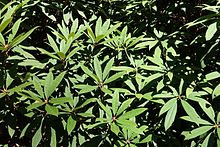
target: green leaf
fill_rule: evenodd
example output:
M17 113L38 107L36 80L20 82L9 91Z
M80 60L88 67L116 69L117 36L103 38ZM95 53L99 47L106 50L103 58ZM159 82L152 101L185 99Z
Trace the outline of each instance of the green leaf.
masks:
M37 147L40 142L42 138L41 127L42 129L43 118L40 125L40 126L34 135L32 139L32 147Z
M102 81L102 71L101 64L96 55L94 58L94 66L95 72L98 77L100 82Z
M179 87L179 95L182 95L183 89L184 81L181 77L181 79Z
M142 113L148 109L146 108L138 108L131 110L127 112L126 112L119 117L118 119L122 119L120 120L125 119L129 119L138 115Z
M5 45L5 40L1 32L0 35L0 43L3 45Z
M185 137L185 140L188 140L199 136L204 134L213 128L213 126L203 126L198 128L191 130L193 131L186 131L182 133Z
M116 90L113 95L112 102L112 106L113 114L115 115L118 109L119 103L119 92L120 91Z
M54 92L62 80L63 79L66 72L64 72L60 73L53 81L53 76L52 72L49 72L49 73L45 80L45 84L44 89L46 97L47 98Z
M201 119L199 115L198 115L196 111L187 101L181 100L182 105L184 109L191 119L196 123L198 123L198 120Z
M53 104L60 104L69 103L73 103L73 99L68 97L61 97L59 98L52 98L49 102Z
M47 114L53 115L58 117L59 111L55 106L52 106L48 104L46 104L45 109L47 112Z
M43 88L41 86L40 79L39 81L38 77L34 76L33 78L33 82L35 90L36 90L41 97L42 98L44 98Z
M43 54L45 54L55 59L59 60L59 57L58 57L51 53L41 48L36 48Z
M220 77L220 73L216 71L214 72L212 72L206 75L205 78L207 81L208 81L219 78Z
M165 130L168 130L170 128L174 121L176 116L177 110L177 103L174 104L176 105L173 105L171 109L168 111L166 115L164 124Z
M97 100L98 103L101 108L110 116L112 116L111 110L107 107L102 104L100 100Z
M0 32L2 32L9 24L12 20L14 18L10 17L8 18L0 24Z
M214 124L215 122L215 113L213 109L211 104L205 100L201 101L199 101L199 104L200 106L207 115L212 121Z
M205 139L201 145L201 147L208 147L210 137L212 133L210 133Z
M218 84L213 91L212 98L215 98L219 96L220 94L220 84Z
M189 116L181 116L183 117L179 117L182 119L190 122L196 123L198 126L198 124L201 125L213 125L211 123L203 119L199 118L197 118L196 122L194 121L196 120L194 120Z
M36 102L34 103L33 103L27 107L28 112L29 111L33 109L35 109L45 104L44 102Z
M160 94L157 94L152 97L154 98L174 98L175 96L173 94L169 93L164 93Z
M22 139L20 138L24 137L27 130L30 125L30 123L28 123L24 128L21 133L19 138Z
M15 132L15 130L8 125L8 132L11 138L12 138Z
M118 79L127 73L123 71L124 72L119 72L113 75L104 81L105 84L112 82Z
M56 135L56 131L51 127L51 137L50 146L52 147L56 147L57 145Z
M119 108L116 114L117 114L117 116L124 112L130 105L133 101L135 99L129 99L125 101L124 101Z
M119 127L114 123L116 122L114 122L110 124L110 127L111 131L117 135L118 135L118 134L120 131Z
M99 82L99 81L98 77L94 74L86 67L82 64L80 62L80 66L83 71L89 76L94 79L98 84Z
M112 67L114 62L114 58L112 58L106 65L104 70L103 73L103 80L107 77Z
M81 84L73 86L76 88L82 89L77 93L81 94L88 93L92 91L97 89L98 87L98 86L84 85Z
M96 22L95 31L95 33L96 37L100 35L102 35L102 20L100 16Z
M131 89L135 92L136 92L136 88L135 87L131 81L132 80L127 80L126 79L125 84L128 85L130 89Z
M69 116L68 120L67 121L67 131L69 136L74 129L76 125L76 120L73 119L72 116Z
M209 25L205 35L206 41L210 40L215 34L217 31L217 22L212 23L211 25Z
M10 42L11 48L12 48L19 44L31 35L32 32L37 28L39 27L35 27L33 28L26 33L22 34L19 35L19 36L12 40L11 44Z
M165 104L161 109L159 113L159 117L160 116L164 113L171 109L175 104L176 106L177 100L176 98L173 98L171 99L166 103Z
M138 134L143 134L143 130L141 130L141 129L136 127L136 123L129 120L124 120L118 119L117 122L120 126L121 127L124 129L125 129Z
M48 34L47 35L48 40L50 44L50 45L56 53L59 52L59 49L56 43L52 37Z
M164 79L162 79L157 85L156 90L157 88L157 92L161 90L165 85L164 84Z
M46 98L49 98L50 95L52 90L51 91L51 87L53 80L53 73L51 72L49 72L45 80L44 86L44 90Z

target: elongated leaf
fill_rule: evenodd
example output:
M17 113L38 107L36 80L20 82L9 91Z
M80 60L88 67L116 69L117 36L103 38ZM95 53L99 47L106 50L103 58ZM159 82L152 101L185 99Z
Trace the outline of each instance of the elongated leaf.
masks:
M67 121L67 131L69 136L73 130L74 129L76 124L76 120L73 119L72 116L69 116L68 120Z
M98 77L94 74L86 67L82 64L80 64L81 69L89 76L95 80L95 81L99 83L99 81Z
M213 109L211 104L205 100L203 101L199 101L199 104L200 106L206 114L212 121L214 124L215 122L215 113Z
M33 28L26 33L21 35L18 36L20 37L16 37L16 38L12 40L11 44L10 42L11 48L12 48L19 44L31 35L32 32L37 28L39 27L35 27Z
M101 108L110 116L112 116L111 110L109 109L107 108L109 107L104 106L101 101L97 100L98 103Z
M27 107L28 112L29 111L33 109L35 109L45 104L44 102L36 102L34 103L33 103Z
M116 122L114 122L110 124L110 127L111 131L117 135L118 135L118 134L120 131L119 127L114 123Z
M161 115L166 112L170 110L175 104L176 106L177 100L176 98L173 98L169 100L161 109L159 113L159 115Z
M99 79L99 81L102 81L102 71L101 64L96 55L94 58L94 66L95 72Z
M35 75L33 78L33 83L36 90L41 97L42 98L44 98L43 87L42 89L40 81Z
M7 27L12 20L14 18L10 17L4 21L0 24L0 33Z
M58 59L60 58L55 55L49 52L44 49L40 48L36 48L43 54L45 54L55 59L60 60Z
M200 117L195 110L187 101L181 100L182 105L184 109L191 119L196 123L199 121L197 120L201 118Z
M55 53L59 52L59 49L56 43L52 37L48 34L47 33L47 37L51 47L53 48L54 52L57 52Z
M206 75L205 77L207 81L209 81L215 79L220 78L220 73L216 71L214 72L212 72Z
M68 97L61 97L59 98L52 98L50 101L50 103L55 104L61 104L69 102L69 103L73 103L73 99Z
M205 139L202 144L201 147L208 147L210 137L212 133L210 133Z
M96 22L95 31L95 33L96 37L102 34L102 19L100 16Z
M177 110L177 103L174 104L176 105L173 105L171 109L167 112L167 116L166 114L164 125L166 131L167 130L170 128L174 121L176 116Z
M48 104L45 106L45 110L47 111L47 114L53 115L58 117L59 111L55 106L52 106Z
M219 96L220 94L220 84L218 84L215 88L213 92L212 97L215 98Z
M88 93L97 89L98 87L98 86L84 85L76 85L73 87L81 89L79 92L79 94Z
M148 109L146 108L137 108L132 110L131 110L127 112L126 112L119 117L118 119L129 119L138 115L142 113Z
M32 147L37 147L40 142L42 138L42 134L41 129L42 128L43 118L42 120L40 126L34 135L32 139Z
M191 131L184 132L182 133L185 137L185 140L188 140L199 136L207 132L213 128L213 126L204 126L197 128Z
M119 72L115 74L110 77L104 81L105 84L109 83L118 79L127 73L125 72Z
M53 81L53 76L52 72L49 72L45 80L44 89L45 95L47 99L50 95L51 93L51 88L50 87Z
M207 41L211 39L215 34L217 31L217 22L212 23L211 25L209 25L205 35L205 37Z
M114 58L112 58L106 65L104 70L103 73L103 80L107 77L112 67L114 62Z
M117 89L114 93L112 100L112 106L113 114L115 115L117 111L119 104L119 92Z
M133 101L135 99L129 99L125 101L124 101L119 108L116 114L117 114L117 116L124 112L130 105Z
M52 147L56 147L57 145L56 135L56 131L51 127L51 137L50 146Z

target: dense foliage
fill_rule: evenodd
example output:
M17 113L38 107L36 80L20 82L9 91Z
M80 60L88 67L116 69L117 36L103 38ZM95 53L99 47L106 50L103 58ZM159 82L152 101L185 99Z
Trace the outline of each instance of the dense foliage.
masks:
M2 0L0 4L0 144L4 146L36 146L103 147L136 147L142 146L153 147L170 146L168 147L186 146L193 147L197 146L208 147L220 146L220 88L219 27L220 1L214 0L205 1L199 0L180 0L176 1L148 0L83 0L79 1L61 0L15 0L10 2Z

